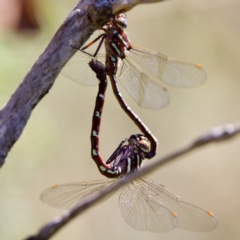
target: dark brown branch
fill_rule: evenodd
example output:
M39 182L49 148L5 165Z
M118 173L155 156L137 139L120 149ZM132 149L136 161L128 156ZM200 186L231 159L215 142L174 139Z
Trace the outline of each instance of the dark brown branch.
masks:
M217 127L213 129L209 132L199 137L191 143L158 160L139 171L132 174L127 175L123 178L109 186L100 192L94 193L84 198L73 208L68 211L66 211L63 215L56 218L44 226L42 228L37 235L29 237L25 240L46 240L48 239L64 226L78 215L84 211L89 208L97 202L104 198L112 192L129 182L155 170L164 164L169 162L187 153L212 142L223 141L231 138L240 133L240 123L236 124L229 124L225 126L221 127Z
M162 1L160 0L118 0L114 1L108 0L87 0L85 1L80 1L56 33L44 52L42 54L11 97L9 101L0 112L0 167L4 164L6 156L13 145L18 139L22 132L34 108L39 102L50 90L56 78L63 67L76 51L76 49L71 48L70 43L75 46L81 47L94 31L108 21L116 12L127 11L137 4L142 3L148 3Z

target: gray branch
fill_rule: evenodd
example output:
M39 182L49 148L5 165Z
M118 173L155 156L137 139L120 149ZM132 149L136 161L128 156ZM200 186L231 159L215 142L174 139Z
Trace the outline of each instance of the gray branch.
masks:
M158 2L162 0L87 0L85 1L81 0L76 6L56 33L47 47L11 97L7 104L3 108L0 112L0 168L4 163L9 151L13 145L18 139L22 132L34 108L49 91L53 85L56 78L66 63L72 56L76 50L71 47L71 44L75 46L81 47L95 30L105 24L115 14L120 12L127 11L137 4L144 3Z
M77 216L111 193L131 181L155 170L161 166L177 158L198 148L210 143L214 142L223 141L231 138L240 133L240 123L237 124L229 124L225 126L221 127L217 127L197 138L189 144L158 160L151 164L139 171L132 174L127 175L106 188L100 192L96 192L84 198L73 208L69 210L64 212L64 214L54 219L44 226L41 229L38 234L30 237L25 240L47 240L52 236L59 230Z

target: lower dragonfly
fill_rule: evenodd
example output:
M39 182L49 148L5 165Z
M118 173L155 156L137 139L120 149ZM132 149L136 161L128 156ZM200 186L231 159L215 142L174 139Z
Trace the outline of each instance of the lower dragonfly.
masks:
M124 186L121 191L119 199L119 208L124 219L133 228L140 231L159 232L163 232L171 230L175 228L180 228L193 231L208 231L214 229L217 225L217 220L213 213L188 202L170 191L163 186L147 178L142 177ZM100 81L99 86L99 90L97 96L96 105L93 116L92 137L92 157L101 170L101 167L106 177L121 177L132 172L137 171L141 168L142 162L149 153L153 150L147 137L141 134L131 135L129 139L123 140L110 158L105 163L99 152L99 139L100 120L104 102L105 91L107 86L106 74L104 66L100 63L95 61L91 61L90 65ZM107 186L113 184L116 179L105 179L87 182L71 183L59 185L55 185L47 189L41 194L40 199L49 206L65 209L69 208L77 203L84 197L89 195L94 192L103 190Z

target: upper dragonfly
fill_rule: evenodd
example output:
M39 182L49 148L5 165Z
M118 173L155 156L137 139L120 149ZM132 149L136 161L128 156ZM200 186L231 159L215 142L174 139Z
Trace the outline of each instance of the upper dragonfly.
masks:
M132 45L124 29L127 27L126 15L122 13L117 15L114 19L107 23L106 28L99 28L105 32L91 42L80 50L86 53L85 50L99 40L101 40L94 54L87 54L97 58L101 61L105 61L106 70L114 89L117 82L116 78L116 74L118 74L118 78L126 90L137 103L140 107L157 110L167 106L170 100L169 94L167 90L159 81L160 80L170 85L177 87L194 87L203 83L207 78L206 71L198 64L189 63L176 60L169 58L164 55L152 50ZM67 77L81 84L88 85L97 85L98 83L94 77L94 73L88 69L89 58L84 54L78 52L74 56L63 70L62 73ZM104 41L106 53L102 55L98 53ZM123 60L123 64L121 66L119 60ZM83 62L80 66L79 62Z

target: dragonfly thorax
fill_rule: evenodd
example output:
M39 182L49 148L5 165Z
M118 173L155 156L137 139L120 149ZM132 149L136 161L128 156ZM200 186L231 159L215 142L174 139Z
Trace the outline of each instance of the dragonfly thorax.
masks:
M109 55L123 59L124 59L128 50L131 49L131 44L129 39L127 35L124 30L125 27L126 29L127 24L126 19L124 14L120 14L115 17L115 19L108 24L106 29L105 30L106 34L105 41L105 46L107 55Z
M144 136L141 134L137 134L135 135L131 135L130 138L125 141L125 143L120 146L115 153L115 159L113 161L113 166L117 169L121 171L121 175L123 175L136 171L141 168L142 162L145 158L145 153L150 151L150 144L148 139Z

